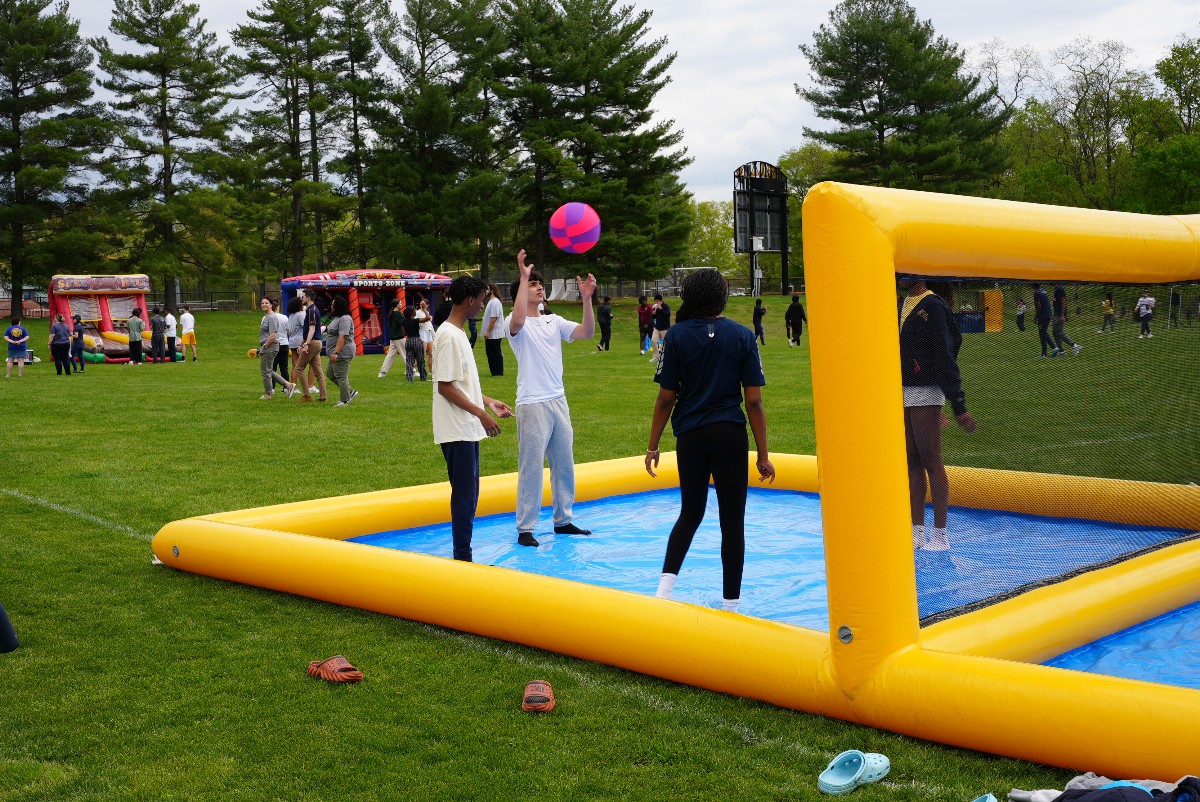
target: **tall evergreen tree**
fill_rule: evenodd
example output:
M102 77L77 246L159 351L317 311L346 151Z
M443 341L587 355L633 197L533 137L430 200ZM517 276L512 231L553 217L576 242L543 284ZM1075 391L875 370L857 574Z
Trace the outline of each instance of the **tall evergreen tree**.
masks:
M100 245L97 237L71 222L88 191L83 172L94 167L94 158L111 138L111 128L102 118L102 106L92 103L91 53L79 34L79 23L68 18L67 3L47 0L7 0L0 4L0 245L0 260L7 261L12 292L11 315L21 316L22 290L27 282L44 280L64 265L87 267Z
M545 224L554 208L567 200L590 202L603 217L604 237L588 255L589 269L603 277L635 279L660 276L685 259L687 236L691 226L690 199L678 179L678 172L690 162L673 121L655 121L651 104L666 82L674 54L665 54L665 39L648 40L651 12L616 5L615 0L512 0L503 7L512 34L514 119L526 155L518 185L528 208L526 223L535 233L540 260L553 264L566 258L546 247Z
M211 167L211 158L227 135L233 117L225 108L237 95L227 61L227 48L218 45L216 35L205 29L206 21L198 18L199 7L183 0L116 0L110 31L133 46L132 51L118 51L103 37L89 40L99 57L99 66L108 76L99 83L114 94L113 109L123 131L116 153L105 162L110 174L128 189L131 204L144 218L136 253L136 263L145 271L161 277L169 298L174 293L175 279L189 267L195 273L212 264L212 245L203 231L189 233L187 222L200 216L203 208L192 204L206 195L191 196L198 174Z
M259 162L267 171L267 176L289 199L288 220L280 222L282 231L290 259L283 272L295 275L305 272L306 241L317 244L313 252L321 254L315 233L311 236L306 222L313 210L330 202L330 187L321 177L323 150L319 143L320 113L326 108L321 61L326 51L316 41L323 23L324 0L265 0L260 8L247 12L250 22L237 27L232 37L243 53L236 63L245 76L254 81L254 107L246 116L246 127L251 133L251 149L259 155Z
M980 77L964 70L964 56L958 46L935 33L931 23L917 18L915 9L905 0L844 0L830 12L829 21L814 32L812 44L799 46L811 65L815 87L795 90L813 105L816 115L837 125L832 131L804 129L807 137L843 153L829 178L856 183L969 194L992 184L1006 166L1006 154L998 139L1009 113L996 102L994 89L980 90Z
M332 100L340 110L338 131L341 135L340 142L333 146L337 152L329 167L332 172L342 175L354 200L346 234L338 244L345 243L344 254L361 269L366 269L369 261L369 238L366 226L367 202L364 175L369 156L367 112L371 105L378 102L383 91L383 82L379 75L380 53L374 39L375 30L385 14L385 4L379 0L334 0L329 25L330 65L334 75L330 83Z

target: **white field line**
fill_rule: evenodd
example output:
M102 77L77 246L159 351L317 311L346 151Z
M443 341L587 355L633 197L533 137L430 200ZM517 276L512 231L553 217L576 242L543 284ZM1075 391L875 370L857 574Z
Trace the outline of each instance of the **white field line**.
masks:
M13 489L0 487L1 494L78 518L108 529L122 533L143 541L149 542L153 536L139 531L119 523L107 520L82 510L60 504Z
M701 727L732 732L745 745L763 745L782 749L794 754L819 756L825 761L833 760L834 754L812 749L798 742L762 736L748 726L719 717L714 717L693 705L675 703L643 688L608 682L588 674L538 659L528 653L505 642L426 624L420 625L434 636L455 641L459 645L477 652L495 655L509 661L527 666L543 675L551 673L567 675L581 685L599 688L625 696L650 709L677 714L695 721ZM894 782L886 779L879 784L886 787L913 788L928 798L941 801L964 795L957 790L938 785L931 785L912 779L906 782ZM806 779L798 779L798 783L816 788L817 776Z

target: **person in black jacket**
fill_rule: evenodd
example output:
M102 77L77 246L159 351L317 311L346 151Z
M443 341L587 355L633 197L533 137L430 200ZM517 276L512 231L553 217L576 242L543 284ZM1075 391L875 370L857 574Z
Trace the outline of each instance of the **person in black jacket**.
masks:
M924 279L917 277L901 277L897 285L908 294L899 303L900 342L906 446L914 547L938 552L951 548L946 530L949 498L949 483L942 457L941 440L945 402L949 401L958 425L970 434L976 430L977 423L966 407L957 357L963 339L947 302L929 289ZM932 501L935 522L926 539L925 520L925 500L927 488Z
M597 351L606 351L610 350L611 333L613 315L610 296L604 296L596 311L596 319L601 332L600 342L597 345Z
M804 323L808 320L804 308L800 303L800 294L792 294L791 303L785 313L785 326L789 341L789 348L799 343L799 339L803 332Z

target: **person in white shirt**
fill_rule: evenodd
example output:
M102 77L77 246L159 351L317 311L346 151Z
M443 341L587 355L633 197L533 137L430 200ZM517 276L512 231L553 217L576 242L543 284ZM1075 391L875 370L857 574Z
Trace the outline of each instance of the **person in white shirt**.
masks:
M483 317L483 329L485 341L485 350L491 376L503 376L504 370L504 359L501 345L504 337L504 314L498 286L493 283L488 285L488 298Z
M181 307L182 312L178 322L182 330L181 343L181 350L186 358L186 348L190 345L192 349L192 357L193 361L197 361L195 326L195 320L190 311L190 307L186 305Z
M165 335L169 359L170 362L176 362L176 351L177 321L174 315L168 307L164 307L165 323Z
M450 501L454 560L472 561L473 522L478 504L480 473L480 440L500 435L501 429L491 415L501 418L511 417L513 413L507 404L482 394L478 371L469 340L462 327L468 318L478 313L483 304L486 287L480 279L464 275L455 279L448 290L452 306L446 325L437 327L433 344L436 366L433 375L432 423L435 444L440 445L446 462L451 491Z
M575 491L573 452L573 429L563 383L562 344L579 339L592 339L595 329L594 311L591 300L596 288L596 278L590 273L585 281L577 280L583 303L583 323L577 324L554 314L544 314L541 307L546 297L541 276L533 271L533 265L525 262L525 250L517 255L520 277L512 284L513 310L505 321L505 334L517 360L516 418L518 425L518 479L516 513L519 545L539 546L533 533L540 512L543 484L543 461L548 461L550 470L555 534L592 534L572 523L572 509Z
M1156 303L1156 299L1150 295L1149 290L1143 290L1143 294L1139 299L1135 308L1136 315L1141 324L1139 338L1153 338L1150 328L1150 322L1153 318L1153 314Z

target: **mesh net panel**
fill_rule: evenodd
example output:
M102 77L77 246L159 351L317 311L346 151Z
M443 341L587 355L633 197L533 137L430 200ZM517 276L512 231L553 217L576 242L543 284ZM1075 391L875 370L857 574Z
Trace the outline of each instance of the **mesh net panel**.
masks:
M82 295L70 297L70 305L72 313L80 315L81 319L85 321L97 321L101 319L99 300L97 296L93 296Z
M950 281L948 295L964 338L958 360L968 407L979 423L978 432L968 436L952 423L942 431L942 455L947 465L1049 474L1048 487L1059 476L1098 477L1179 485L1200 484L1200 445L1196 425L1200 403L1200 285L1114 285L1043 282L1041 287L1052 305L1057 291L1065 295L1067 317L1057 337L1055 322L1045 327L1049 341L1044 358L1031 283L1004 281ZM987 513L950 506L948 532L953 548L947 552L916 552L922 623L927 624L1195 536L1192 531L1085 520L1045 499L1044 514ZM1143 325L1136 310L1143 293L1155 298L1154 314ZM1114 314L1106 320L1104 302L1110 293ZM1019 301L1026 305L1023 322L1017 319ZM926 509L926 528L933 526L932 510Z
M110 314L114 321L121 320L127 320L140 299L140 296L128 295L109 295L109 302Z

